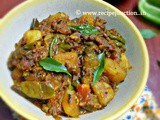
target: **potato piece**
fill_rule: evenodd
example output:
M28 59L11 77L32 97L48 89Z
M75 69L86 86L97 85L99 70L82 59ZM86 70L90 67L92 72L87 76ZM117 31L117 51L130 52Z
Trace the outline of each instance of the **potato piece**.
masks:
M78 54L75 52L68 52L64 53L59 53L54 56L54 59L62 63L62 64L67 66L69 72L73 72L78 73L79 71L78 58Z
M79 111L79 107L77 102L78 102L75 92L70 90L66 90L64 94L64 96L62 102L62 106L64 110L65 113L69 116L74 117L78 117L80 113Z
M118 83L124 80L127 74L119 65L117 62L109 58L106 58L105 61L105 65L104 72L107 76L112 82L117 82Z
M56 21L63 20L68 21L69 20L69 16L67 15L63 12L59 12L53 15L50 15L49 18L48 22L49 24L53 22L55 20Z
M96 82L96 83L92 85L92 88L95 94L96 94L101 105L105 106L114 98L115 94L111 86L108 84L104 82Z
M84 15L79 18L79 22L82 24L84 24L88 23L89 25L93 25L94 23L94 17L92 15L86 14Z
M25 32L24 36L24 40L25 40L27 44L29 44L41 39L42 39L42 32L39 30L27 30L29 31Z
M119 66L125 70L126 71L130 69L131 67L131 66L127 57L125 53L122 53L121 56L120 63L119 61Z

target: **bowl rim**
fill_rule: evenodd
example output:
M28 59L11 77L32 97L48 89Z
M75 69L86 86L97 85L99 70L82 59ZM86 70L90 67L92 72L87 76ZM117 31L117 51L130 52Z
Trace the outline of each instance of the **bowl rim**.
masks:
M133 96L129 102L124 105L121 109L119 109L117 113L114 113L108 116L104 116L106 117L102 119L105 120L113 120L119 117L129 110L132 106L138 99L140 97L147 82L147 80L149 73L149 58L147 48L143 38L140 33L138 29L137 28L127 16L115 7L108 3L104 1L100 0L89 0L87 1L94 2L95 2L99 4L102 4L109 8L117 13L122 16L122 17L130 26L135 32L138 38L137 42L138 41L142 49L142 53L145 58L143 59L144 61L144 73L142 76L142 82L140 83L138 91L134 91L136 92L131 96ZM21 3L7 13L0 22L0 33L1 31L9 19L10 19L16 14L20 12L28 7L34 5L32 4L37 4L41 2L47 2L44 0L28 0L26 1ZM7 105L15 111L24 117L28 119L35 120L39 120L41 119L36 117L38 116L33 116L26 111L26 112L23 111L25 110L21 108L17 105L12 103L12 102L8 97L6 94L5 95L1 89L0 91L0 96Z

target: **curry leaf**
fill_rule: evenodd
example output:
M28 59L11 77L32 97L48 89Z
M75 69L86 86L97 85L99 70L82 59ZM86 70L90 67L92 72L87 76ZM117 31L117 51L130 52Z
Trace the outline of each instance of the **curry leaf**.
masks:
M66 67L61 63L57 61L52 58L47 57L47 58L41 60L39 63L45 70L55 72L60 72L68 74L70 77L71 75L68 71Z
M31 23L31 28L29 29L35 29L39 27L39 22L36 17L35 19L34 17L32 24Z
M52 40L49 51L50 53L50 58L52 58L53 48L53 47L55 43L56 41L57 43L57 37L56 37Z
M26 95L31 98L42 99L49 99L53 97L54 95L54 90L53 86L49 83L34 81L23 81L25 82L21 82L20 86L20 90Z
M90 36L94 34L98 34L99 33L97 29L93 26L87 24L87 25L73 26L68 26L69 28L73 30L78 31L83 35L88 36Z
M104 65L105 55L106 54L102 53L98 55L99 63L100 63L96 70L95 70L93 74L94 74L93 80L93 84L98 81L99 78L102 74L104 70Z
M140 32L144 39L150 39L156 36L158 33L157 31L148 29L141 29Z

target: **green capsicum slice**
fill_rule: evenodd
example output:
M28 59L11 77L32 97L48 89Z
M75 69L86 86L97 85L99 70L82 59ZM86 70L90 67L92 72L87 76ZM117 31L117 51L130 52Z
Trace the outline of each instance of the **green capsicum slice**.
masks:
M158 24L160 24L160 1L158 0L140 0L139 5L138 3L138 8L141 14L143 14L144 17Z

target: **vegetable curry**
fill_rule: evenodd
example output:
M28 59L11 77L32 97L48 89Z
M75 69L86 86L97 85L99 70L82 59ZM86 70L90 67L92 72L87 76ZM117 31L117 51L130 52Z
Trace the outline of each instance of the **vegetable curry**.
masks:
M53 115L56 119L58 115L64 115L72 117L79 117L79 115L102 109L113 99L117 91L118 84L124 81L128 71L131 67L125 53L126 49L125 47L126 41L115 29L108 29L105 27L106 21L98 17L94 18L93 16L87 14L75 19L69 19L69 16L62 12L59 12L39 22L37 19L33 19L31 27L28 31L26 31L20 41L15 44L15 50L11 54L8 60L8 66L11 71L14 84L11 88L38 106L47 114Z

